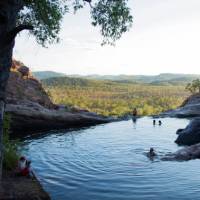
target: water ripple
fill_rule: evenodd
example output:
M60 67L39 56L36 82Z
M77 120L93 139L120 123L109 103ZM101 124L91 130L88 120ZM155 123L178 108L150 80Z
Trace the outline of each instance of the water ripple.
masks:
M133 126L132 121L118 122L113 123L80 130L71 130L67 132L51 133L35 138L27 138L23 145L25 154L27 154L33 162L33 167L45 188L51 195L53 200L146 200L166 200L170 198L174 200L181 200L198 199L198 195L200 186L199 160L187 162L163 162L158 158L152 161L147 158L145 153L153 146L156 150L160 157L170 152L173 152L180 148L174 142L176 135L175 133L176 129L186 127L188 120L181 119L162 119L164 125L153 127L151 118L142 118Z

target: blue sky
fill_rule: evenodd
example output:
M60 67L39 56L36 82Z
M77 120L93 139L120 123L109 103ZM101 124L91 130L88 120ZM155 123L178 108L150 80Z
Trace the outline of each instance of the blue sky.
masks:
M101 36L98 30L90 25L90 18L88 8L80 11L77 15L67 14L62 24L62 30L60 34L61 40L59 44L49 46L49 48L43 48L36 43L34 38L25 33L21 34L16 41L16 46L14 52L14 57L21 60L33 70L38 71L49 70L61 72L68 74L143 74L176 73L181 73L200 74L200 61L199 57L200 49L200 0L129 0L134 18L133 26L130 32L127 33L117 42L115 47L107 46L101 47Z

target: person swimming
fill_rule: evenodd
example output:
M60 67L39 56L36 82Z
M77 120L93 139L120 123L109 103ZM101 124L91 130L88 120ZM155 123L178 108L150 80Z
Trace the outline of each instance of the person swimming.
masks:
M148 153L147 152L147 157L152 158L156 156L157 154L155 152L154 148L151 147Z

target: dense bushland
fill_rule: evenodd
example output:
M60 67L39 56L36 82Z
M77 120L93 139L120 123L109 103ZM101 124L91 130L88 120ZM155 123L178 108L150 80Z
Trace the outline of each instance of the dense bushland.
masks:
M43 80L43 83L48 93L51 97L54 103L64 104L70 107L77 106L100 114L112 116L121 116L130 113L135 106L138 110L140 115L146 115L157 114L164 111L175 108L181 105L184 100L189 94L185 89L185 86L154 86L146 84L128 83L122 83L111 81L104 81L90 80L75 78L61 77L63 78L54 78Z

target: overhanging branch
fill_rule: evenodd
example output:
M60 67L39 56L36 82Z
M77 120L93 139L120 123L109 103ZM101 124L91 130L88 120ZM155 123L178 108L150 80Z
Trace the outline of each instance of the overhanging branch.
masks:
M89 3L91 3L92 0L82 0Z
M84 1L88 3L89 3L90 7L92 8L91 2L93 1L91 0L82 0Z
M18 26L12 30L10 31L6 34L5 43L8 44L12 42L14 40L18 33L19 33L24 30L33 30L33 26L29 25L20 25Z

